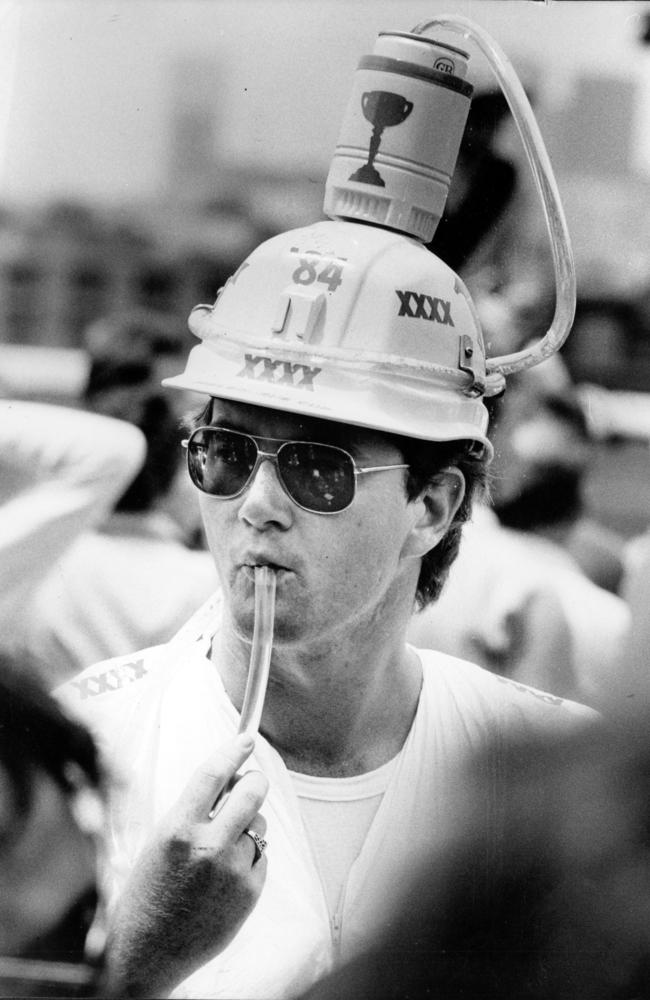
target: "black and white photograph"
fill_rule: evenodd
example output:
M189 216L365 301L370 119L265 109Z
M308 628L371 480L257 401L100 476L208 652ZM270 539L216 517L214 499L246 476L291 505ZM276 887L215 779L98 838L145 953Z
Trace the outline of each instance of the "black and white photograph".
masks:
M650 0L0 0L0 997L209 1000L650 1000Z

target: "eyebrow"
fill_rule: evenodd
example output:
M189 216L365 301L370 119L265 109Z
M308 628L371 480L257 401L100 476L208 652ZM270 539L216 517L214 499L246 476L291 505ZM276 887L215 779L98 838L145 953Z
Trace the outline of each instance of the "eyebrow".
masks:
M305 428L299 430L289 436L276 437L262 434L248 426L246 420L217 416L210 420L210 426L223 428L245 434L263 441L303 441L311 443L333 444L352 451L352 444L342 440L342 436L338 429L333 433L325 434L319 429L312 430Z
M359 459L367 449L372 447L372 442L365 441L359 438L364 429L336 421L328 421L328 432L324 433L320 428L313 430L304 429L289 437L276 438L259 434L247 425L245 416L220 414L215 414L215 410L221 402L212 398L208 425L240 432L263 441L304 441L315 444L320 443L339 447L351 454L353 458Z

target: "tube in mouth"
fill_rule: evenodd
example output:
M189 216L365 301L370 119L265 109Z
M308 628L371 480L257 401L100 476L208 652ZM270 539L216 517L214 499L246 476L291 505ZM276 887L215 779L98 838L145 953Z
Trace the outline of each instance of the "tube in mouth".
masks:
M246 688L240 718L239 733L248 733L253 739L259 730L268 680L272 648L274 625L276 581L276 573L270 566L255 566L255 608L254 627Z
M238 734L247 733L254 739L259 729L267 686L271 659L274 624L275 606L276 572L267 565L255 567L255 613L252 643L247 681L241 713ZM210 820L214 818L227 799L233 784L234 779L216 799L208 814Z

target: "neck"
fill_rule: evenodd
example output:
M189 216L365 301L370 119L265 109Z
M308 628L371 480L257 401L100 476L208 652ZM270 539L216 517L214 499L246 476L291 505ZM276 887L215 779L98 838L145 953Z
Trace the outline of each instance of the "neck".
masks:
M260 730L291 769L308 774L343 776L362 773L380 766L396 755L404 744L414 718L421 686L421 667L418 657L405 646L405 628L395 628L395 622L377 624L376 620L354 630L309 643L276 645L272 657L269 681ZM222 643L213 656L222 676L226 690L236 708L241 711L251 648L224 622Z

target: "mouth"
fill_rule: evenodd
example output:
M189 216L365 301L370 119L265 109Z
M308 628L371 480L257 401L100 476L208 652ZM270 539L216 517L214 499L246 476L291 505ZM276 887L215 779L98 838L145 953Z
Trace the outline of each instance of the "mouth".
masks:
M247 558L241 565L241 568L245 574L251 578L254 578L255 571L256 567L262 566L266 566L273 570L276 575L292 572L289 568L281 564L275 562L269 558L263 557Z

